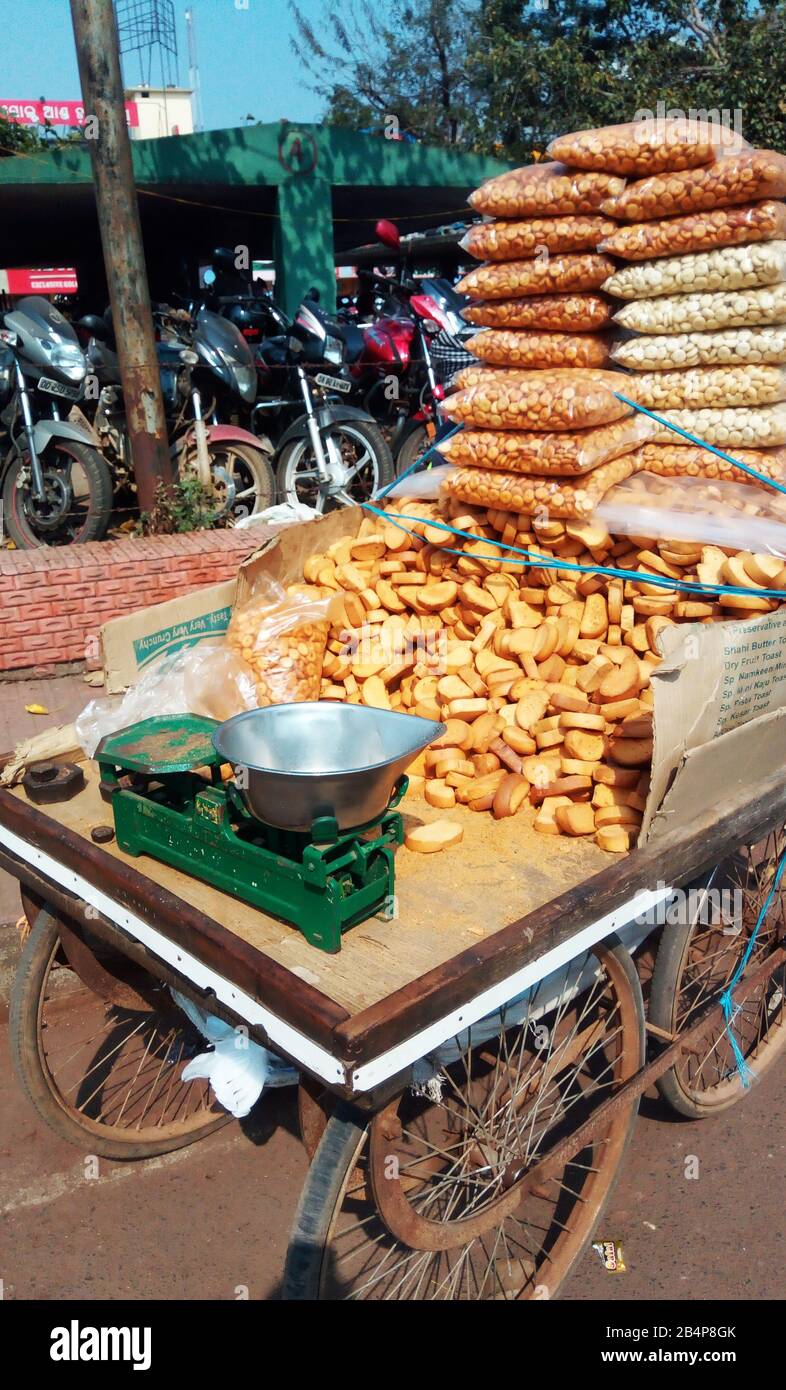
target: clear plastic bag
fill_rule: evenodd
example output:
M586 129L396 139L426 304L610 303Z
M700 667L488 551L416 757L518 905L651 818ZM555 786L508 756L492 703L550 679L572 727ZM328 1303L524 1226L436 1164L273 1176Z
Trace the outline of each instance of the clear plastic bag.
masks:
M770 365L750 364L739 366L701 367L678 371L657 371L638 374L627 379L624 394L644 407L655 411L685 409L752 407L773 404L786 400L786 368Z
M786 363L786 327L760 326L752 328L740 328L706 332L630 337L613 345L610 352L611 360L634 371L682 369L686 367L760 363L777 364Z
M641 472L611 489L598 504L595 519L604 522L611 533L618 535L645 536L654 540L691 541L724 549L786 557L786 497L762 489L757 490L732 482L712 482L695 478L665 479Z
M606 337L589 333L573 334L525 331L487 330L464 342L465 348L481 360L492 365L525 368L578 367L603 367L610 359L610 343Z
M749 474L704 448L688 444L679 444L675 435L673 443L645 443L632 456L641 469L661 477L695 477L709 480L732 481L755 486L764 486ZM762 450L734 449L735 459L786 486L786 449L778 446Z
M465 319L475 325L493 328L531 328L547 330L578 332L589 331L608 325L612 320L614 309L611 301L600 295L587 293L543 295L504 301L484 301L466 306L462 312Z
M612 200L622 194L626 180L613 175L572 170L560 163L550 162L520 168L497 176L485 182L469 198L470 205L478 212L502 218L573 215L596 213L604 200Z
M89 702L76 719L75 726L79 742L89 757L93 757L102 738L139 721L159 715L194 714L223 721L257 705L254 673L246 662L221 639L209 639L158 659L122 697L106 697Z
M570 133L551 140L546 152L555 159L582 169L598 170L620 175L645 175L693 168L711 163L719 153L751 148L738 132L719 123L686 117L669 119L654 116L627 123Z
M609 423L631 413L631 407L618 400L614 393L626 381L619 374L598 369L552 369L548 371L519 372L468 368L484 376L483 380L447 399L441 408L451 420L479 428L539 430L571 430Z
M677 173L664 173L630 183L621 194L604 198L598 206L609 216L627 221L640 222L675 214L706 211L720 207L751 202L757 199L783 198L786 194L786 156L771 150L750 150L739 154L725 156L706 166Z
M472 270L457 283L456 292L485 300L507 299L559 292L586 292L599 288L614 272L614 263L610 258L588 253L582 254L576 253L535 259L491 263Z
M606 292L628 300L654 297L671 294L741 290L782 283L786 280L786 241L770 241L667 258L626 266L614 273L602 286Z
M727 328L786 323L786 285L777 284L770 287L714 293L685 294L644 299L627 303L614 314L615 321L627 329L648 334L669 333L686 333Z
M699 251L786 238L786 205L779 201L765 200L760 202L712 210L699 214L691 214L617 227L597 243L597 250L633 261L638 261Z
M304 585L285 589L267 574L261 574L250 598L235 608L227 632L227 642L255 672L258 706L314 700L319 696L322 662L329 634L331 609L336 601L322 596L322 590Z
M477 468L458 468L444 483L443 492L471 505L533 516L546 513L550 518L585 518L593 513L597 504L608 490L631 475L636 470L628 455L614 459L576 480L563 477L555 478Z
M662 418L706 442L727 450L738 448L761 448L786 444L786 405L779 404L754 408L671 410L659 412ZM673 443L676 437L671 430L664 428L657 433L653 442Z
M561 254L585 251L595 251L600 240L613 234L616 226L614 222L601 216L586 215L580 216L547 217L515 221L492 221L471 225L458 245L479 260L497 262L531 258L546 251L550 254Z
M575 432L533 433L522 431L464 430L446 440L439 448L440 454L457 467L476 467L542 475L567 476L585 473L636 449L657 433L659 426L645 415L635 414L613 423Z

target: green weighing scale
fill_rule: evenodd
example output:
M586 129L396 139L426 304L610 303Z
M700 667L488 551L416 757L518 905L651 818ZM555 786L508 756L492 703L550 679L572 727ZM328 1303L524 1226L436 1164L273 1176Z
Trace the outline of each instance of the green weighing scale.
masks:
M342 931L376 914L391 915L394 896L394 847L403 843L403 821L396 808L408 787L404 769L445 727L439 723L389 711L332 702L307 702L248 711L222 723L188 714L152 717L103 738L96 752L102 794L111 801L117 844L130 855L147 854L297 927L312 945L327 952L340 951ZM225 781L221 766L231 764L234 776Z

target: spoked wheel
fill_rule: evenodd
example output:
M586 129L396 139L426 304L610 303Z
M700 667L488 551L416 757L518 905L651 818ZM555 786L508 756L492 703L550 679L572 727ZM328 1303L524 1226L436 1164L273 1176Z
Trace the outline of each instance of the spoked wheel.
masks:
M29 455L17 458L10 464L2 485L3 512L7 533L17 547L23 549L82 543L101 539L106 532L111 514L113 490L112 474L103 456L94 448L74 440L57 440L48 446L41 459L46 496L38 500L33 494L29 470Z
M691 888L682 922L665 925L653 973L650 1020L668 1033L679 1034L691 1026L702 1010L730 984L749 946L760 913L775 884L776 869L786 848L786 831L777 830L755 845L744 846ZM764 981L748 983L786 938L786 893L779 883L769 905L732 998L732 1033L753 1075L760 1076L782 1051L786 1040L786 963L780 962ZM727 1109L751 1089L743 1083L725 1018L721 1015L708 1031L657 1083L661 1094L679 1114L700 1119Z
M376 425L361 420L337 424L322 432L330 477L327 482L322 482L317 471L313 448L308 438L293 440L282 449L277 468L277 480L282 501L292 504L299 502L321 512L369 501L377 490L393 480L394 470L392 455L383 435Z
M309 1173L296 1218L284 1280L284 1297L291 1299L482 1300L553 1297L581 1255L601 1216L634 1124L638 1099L620 1105L595 1133L571 1142L579 1127L642 1066L645 1030L640 988L629 954L618 945L599 947L491 1018L473 1026L441 1048L432 1073L368 1121L344 1107L329 1120ZM567 1148L543 1161L563 1141Z
M175 1004L167 988L120 956L98 945L102 970L114 981L112 991L118 1002L110 1002L88 989L69 964L62 947L59 920L45 909L36 918L22 953L11 999L10 1024L12 1056L19 1079L41 1118L63 1138L85 1150L113 1159L138 1159L165 1153L196 1141L231 1118L214 1101L207 1081L182 1082L180 1078L185 1063L208 1045Z
M236 522L247 516L254 515L272 506L275 501L276 485L274 473L267 454L263 449L232 441L209 440L207 445L215 494L217 516L229 518ZM196 468L197 462L195 449L190 448L179 463L179 473Z

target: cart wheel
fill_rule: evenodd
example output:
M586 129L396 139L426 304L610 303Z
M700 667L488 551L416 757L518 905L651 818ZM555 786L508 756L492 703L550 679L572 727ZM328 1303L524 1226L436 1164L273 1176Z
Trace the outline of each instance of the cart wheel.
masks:
M206 1049L205 1041L175 1004L167 988L135 967L124 957L102 952L101 963L112 970L119 987L134 1001L127 1006L109 1003L87 988L69 965L62 948L58 919L46 908L38 914L22 953L11 997L10 1020L11 1051L17 1075L39 1116L59 1135L82 1149L112 1159L137 1159L162 1154L194 1142L232 1118L213 1101L207 1081L181 1082L180 1073L188 1058Z
M433 1070L370 1121L343 1105L329 1121L309 1172L297 1213L285 1271L283 1297L291 1299L505 1300L554 1297L589 1241L607 1201L635 1121L637 1097L615 1109L596 1134L570 1143L574 1132L642 1066L644 1052L644 1014L638 978L627 951L618 944L598 947L488 1020L472 1026L443 1047ZM516 1183L563 1141L567 1149L517 1189Z
M653 974L649 1014L652 1022L674 1036L687 1029L714 994L718 996L733 976L746 951L758 917L771 890L778 863L786 847L786 832L780 829L756 844L742 847L692 886L684 921L664 927ZM746 987L746 979L759 969L784 937L786 894L780 885L764 917L740 983L733 989L733 1034L754 1075L760 1076L782 1051L786 1040L786 964L780 963L764 982ZM682 1053L675 1065L656 1082L661 1094L680 1115L699 1119L725 1110L746 1094L724 1018L720 1018L692 1050Z

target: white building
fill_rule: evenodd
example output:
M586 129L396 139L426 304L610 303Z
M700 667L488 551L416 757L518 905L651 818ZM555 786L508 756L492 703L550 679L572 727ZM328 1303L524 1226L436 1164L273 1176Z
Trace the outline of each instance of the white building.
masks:
M135 103L138 115L138 125L129 127L132 139L144 139L189 134L194 132L193 89L172 86L154 87L139 85L125 88L125 101Z

